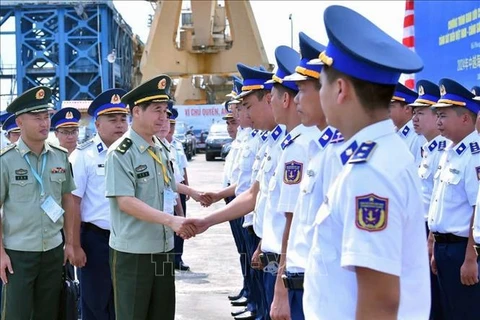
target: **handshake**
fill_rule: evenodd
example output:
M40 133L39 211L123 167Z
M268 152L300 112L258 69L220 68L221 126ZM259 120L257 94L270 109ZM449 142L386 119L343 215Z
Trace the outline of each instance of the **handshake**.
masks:
M219 193L213 192L199 192L197 191L192 194L192 197L195 201L200 203L203 207L208 207L222 199L221 195Z

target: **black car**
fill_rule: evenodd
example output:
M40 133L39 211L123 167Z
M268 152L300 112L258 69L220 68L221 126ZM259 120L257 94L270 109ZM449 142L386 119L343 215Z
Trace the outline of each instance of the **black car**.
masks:
M177 122L175 128L174 137L182 143L184 150L186 156L188 160L191 160L192 156L196 154L195 147L196 143L194 142L195 138L187 126L184 122Z
M205 151L205 145L206 147L205 141L208 135L208 131L199 129L192 129L194 137L195 135L196 141L196 148L197 152Z
M234 140L228 135L227 128L227 123L216 123L211 126L206 141L206 147L205 152L207 161L212 161L216 157L221 156L221 151L223 146L228 143L232 142Z
M230 142L226 144L222 147L221 153L220 157L221 155L222 160L225 160L229 153L231 148L231 142Z

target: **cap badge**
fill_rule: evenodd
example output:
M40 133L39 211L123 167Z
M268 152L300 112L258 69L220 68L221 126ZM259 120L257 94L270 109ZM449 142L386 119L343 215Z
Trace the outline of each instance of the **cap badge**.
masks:
M163 90L166 88L167 82L165 78L162 78L158 83L158 89Z
M114 94L111 99L111 103L114 104L119 104L121 101L120 96L118 94Z
M444 85L441 85L440 88L440 94L443 96L447 93Z
M66 113L65 119L73 119L73 113L70 111Z
M37 100L39 100L43 99L45 95L45 91L42 89L41 89L37 91L35 96Z
M418 94L421 96L423 96L425 94L423 86L419 86L418 90Z

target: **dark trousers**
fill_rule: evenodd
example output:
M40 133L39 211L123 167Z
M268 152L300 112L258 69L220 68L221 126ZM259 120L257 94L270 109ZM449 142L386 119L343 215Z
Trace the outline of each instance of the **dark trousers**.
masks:
M183 262L182 257L184 249L184 239L180 237L175 233L174 238L174 242L175 262L177 264L181 264L179 263ZM186 195L182 194L180 194L180 199L183 210L185 217L187 216L186 197Z
M109 259L109 232L96 231L83 226L81 230L81 245L87 257L87 264L82 268L78 270L81 294L82 320L115 320L115 315L113 289L111 278Z
M303 320L305 319L303 311L303 296L304 290L289 289L288 292L291 317L292 320Z
M253 255L259 244L260 240L253 231L251 228L250 232L244 228L244 234L246 242L247 262L247 271L250 276L250 301L253 305L248 309L251 311L256 311L257 315L257 319L265 319L265 307L266 303L265 300L265 296L263 288L263 271L251 268L251 262Z
M60 294L62 286L62 276L64 252L62 244L54 249L44 252L30 252L10 250L6 249L11 261L14 273L8 275L8 283L3 286L2 314L1 319L28 320L32 320L57 319L59 311Z
M149 254L139 254L125 253L110 248L110 258L112 278L114 293L116 320L135 320L139 319L146 320L174 320L175 316L175 302L174 255L173 250L167 253Z
M269 315L270 313L270 308L273 301L277 272L272 272L269 270L265 270L264 273L263 277L264 281L264 288L266 300L266 313L268 316L267 315L266 319L270 319Z
M433 274L430 267L430 273L431 295L431 301L430 320L446 320L443 313L443 309L441 300L439 283L438 280L437 275ZM428 225L426 222L426 226L427 236L428 238L429 232Z
M454 320L458 319L465 320L479 319L478 306L480 302L480 284L469 286L462 285L460 277L460 269L464 261L467 243L466 241L455 243L435 243L434 251L434 255L437 266L438 274L438 280L445 318Z

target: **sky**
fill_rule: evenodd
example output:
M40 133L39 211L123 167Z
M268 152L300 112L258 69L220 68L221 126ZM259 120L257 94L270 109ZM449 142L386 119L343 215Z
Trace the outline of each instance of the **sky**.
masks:
M301 30L320 43L326 44L328 40L323 23L323 12L329 6L335 4L346 6L362 14L376 24L395 39L401 41L403 36L403 19L405 11L405 1L301 1L294 0L286 1L279 1L251 0L250 2L269 61L274 64L274 49L280 45L290 45L291 39L291 25L288 15L292 14L294 41L294 48L298 51L298 34ZM154 12L150 3L142 0L132 1L113 1L114 5L125 20L132 28L133 32L139 35L145 43L150 29L147 26L148 14L153 14Z

